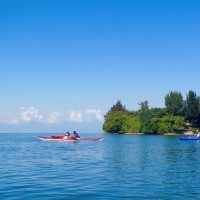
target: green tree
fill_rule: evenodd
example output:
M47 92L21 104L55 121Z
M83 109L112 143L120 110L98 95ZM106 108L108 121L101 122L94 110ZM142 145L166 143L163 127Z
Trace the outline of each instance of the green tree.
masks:
M183 128L185 120L184 121L184 117L178 116L167 115L160 119L159 123L159 127L158 132L161 133L173 133L178 130Z
M200 97L199 96L197 97L198 103L198 110L199 110L197 122L198 127L200 127Z
M171 92L165 96L165 103L166 109L170 114L175 115L183 115L184 108L184 104L183 95L182 97L181 93L177 92Z
M146 111L150 109L149 108L148 101L143 101L145 102L140 102L139 105L140 107L138 111L140 115L141 114Z
M105 116L106 118L110 113L115 112L128 112L126 108L119 99L116 103L117 104L114 104Z
M140 118L138 116L128 115L127 116L127 117L125 121L124 120L123 128L124 132L137 133L140 131Z
M147 133L150 134L157 133L159 128L157 121L158 118L153 114L155 114L152 110L148 110L144 112L143 112L141 116L141 125L140 132L147 134Z
M187 118L192 124L193 125L197 125L199 113L199 99L194 91L189 91L188 95L187 93L186 104L186 114Z
M159 127L160 118L161 118L167 115L166 109L160 108L152 108L142 113L140 120L141 118L140 124L141 122L140 132L148 134L158 133Z
M104 126L103 124L103 130L108 133L122 133L124 132L123 128L124 124L127 119L127 113L120 111L116 111L111 113L105 118Z

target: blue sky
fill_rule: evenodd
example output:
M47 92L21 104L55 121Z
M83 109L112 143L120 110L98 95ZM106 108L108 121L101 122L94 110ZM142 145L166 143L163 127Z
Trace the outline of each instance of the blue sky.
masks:
M199 56L200 52L200 11L200 2L196 0L151 0L103 0L99 1L89 0L61 0L57 1L49 0L33 0L26 1L0 0L0 56L0 90L1 94L0 103L0 132L62 132L67 129L72 130L76 129L80 132L102 132L102 117L111 106L119 99L130 109L137 109L138 101L149 100L150 107L164 106L164 97L170 90L178 90L185 95L191 88L200 94L199 84L200 64Z

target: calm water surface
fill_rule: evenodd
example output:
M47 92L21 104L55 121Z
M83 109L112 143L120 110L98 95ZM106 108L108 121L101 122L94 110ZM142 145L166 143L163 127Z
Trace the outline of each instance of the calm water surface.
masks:
M0 134L0 199L44 199L68 199L72 200L81 199L107 200L118 199L182 199L200 199L200 178L199 174L200 168L200 141L179 141L178 137L156 136L111 135L104 135L105 140L96 142L87 141L73 142L47 142L41 141L37 138L37 134ZM103 136L100 134L82 134L82 137L98 137Z

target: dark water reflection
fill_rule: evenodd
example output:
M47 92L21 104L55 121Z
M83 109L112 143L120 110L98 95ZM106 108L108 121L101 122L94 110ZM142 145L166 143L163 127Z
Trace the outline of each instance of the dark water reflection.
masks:
M1 199L200 199L200 193L199 189L200 181L199 177L200 155L200 141L179 141L177 137L155 136L111 135L105 135L105 140L102 142L78 142L74 143L60 142L45 142L38 140L37 134L0 134L0 195ZM96 134L82 134L86 137L100 137Z

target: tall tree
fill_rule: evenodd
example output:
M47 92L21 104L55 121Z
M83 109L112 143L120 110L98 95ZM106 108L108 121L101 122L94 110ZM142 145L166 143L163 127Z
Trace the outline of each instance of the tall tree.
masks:
M144 111L141 115L140 122L141 126L140 128L140 132L147 134L148 132L148 134L157 133L158 131L159 126L157 121L157 117L156 117L154 112L151 108L151 110Z
M170 93L165 96L165 104L167 112L168 112L173 115L183 115L184 107L184 102L182 94L180 92L172 91Z
M114 104L108 112L105 117L109 115L110 113L115 112L126 112L127 110L125 106L124 106L120 100L119 100L115 103L117 104Z
M198 103L198 110L199 110L197 122L198 127L200 127L200 97L199 96L197 97Z
M189 91L188 95L187 93L186 104L186 114L187 118L193 125L197 125L198 118L199 114L199 97L197 97L196 93L193 91Z
M142 113L145 111L149 110L149 108L148 101L143 101L145 102L141 102L139 103L140 109L139 107L139 112Z

